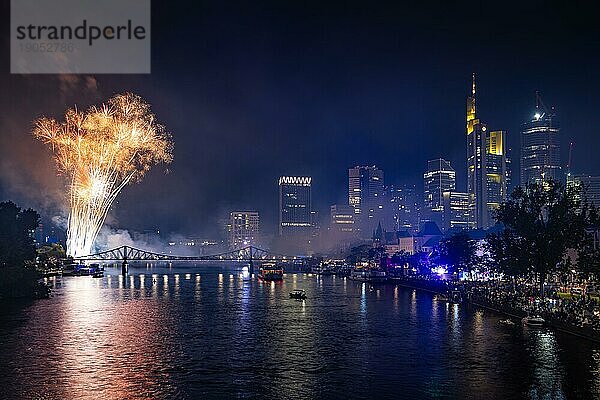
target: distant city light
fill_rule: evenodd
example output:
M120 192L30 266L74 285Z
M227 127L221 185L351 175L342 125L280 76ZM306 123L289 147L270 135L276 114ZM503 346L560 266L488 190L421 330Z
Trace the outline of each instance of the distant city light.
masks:
M447 268L446 268L442 266L438 266L431 269L432 272L437 274L439 275L443 275L447 273Z

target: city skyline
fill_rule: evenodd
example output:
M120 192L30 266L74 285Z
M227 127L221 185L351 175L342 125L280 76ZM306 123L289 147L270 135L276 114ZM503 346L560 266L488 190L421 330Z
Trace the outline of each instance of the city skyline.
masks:
M333 6L313 6L314 13L305 13L291 5L276 10L274 19L263 8L252 9L203 4L191 8L181 23L209 14L199 28L205 41L185 63L180 63L185 47L167 45L176 38L168 28L177 11L159 3L153 5L153 13L165 16L154 25L153 76L10 76L6 63L1 66L0 83L5 90L0 96L0 110L12 119L2 119L2 170L0 196L38 207L50 217L60 215L60 184L50 168L49 153L29 139L30 123L41 114L59 116L64 107L94 104L117 91L132 90L148 100L175 138L174 164L151 172L144 184L126 189L111 212L109 224L115 227L126 226L138 232L159 225L163 231L197 235L213 234L221 227L219 222L233 210L257 209L265 230L275 232L277 224L276 188L272 184L281 175L313 176L313 205L325 222L331 204L345 204L347 169L357 165L376 165L386 173L386 184L421 186L424 163L439 156L450 161L457 171L457 191L465 191L467 177L464 171L464 102L470 91L471 73L477 73L478 113L492 128L506 130L512 157L513 182L518 181L520 164L519 139L522 126L535 113L535 91L541 92L548 106L554 106L561 123L561 159L566 163L569 142L574 141L572 173L598 175L600 162L592 153L596 145L595 128L598 124L594 101L600 82L595 74L598 58L585 49L592 39L584 25L563 17L562 35L562 41L544 42L548 28L541 21L572 15L569 10L535 10L540 19L516 18L509 27L492 23L506 17L506 11L444 6L423 14L417 9L412 12L432 19L449 14L448 26L428 26L427 35L414 35L426 21L398 19L405 10L389 9L387 17L349 4L348 12L323 24L318 15L335 15ZM465 60L465 34L479 28L467 51L479 57ZM535 55L551 48L557 57L550 63ZM468 30L462 23L475 15L486 16ZM237 30L224 30L222 22L232 18ZM570 66L570 59L581 59L584 53L587 61ZM506 37L519 37L506 49ZM503 60L503 69L495 67L494 60ZM348 27L357 24L364 28L356 32ZM25 171L24 165L35 165L34 171ZM37 191L26 185L31 182L40 187ZM192 32L191 23L182 33ZM249 35L239 26L249 26Z

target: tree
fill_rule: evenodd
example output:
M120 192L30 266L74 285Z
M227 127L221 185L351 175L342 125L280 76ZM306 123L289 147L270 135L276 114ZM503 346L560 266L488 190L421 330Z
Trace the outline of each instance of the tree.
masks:
M36 254L35 247L32 235L39 223L39 214L32 209L22 210L12 202L0 202L0 298L23 297L31 297L47 295L47 288L37 283L38 275L34 268L25 268L34 262Z
M346 261L351 265L355 264L359 262L366 261L369 259L370 251L372 246L368 244L357 246L350 249L349 253L346 257Z
M593 277L597 279L600 274L600 217L596 208L592 205L585 204L584 209L587 208L589 210L588 214L587 225L583 239L577 249L577 256L576 267L578 272L589 278Z
M65 259L67 256L65 251L61 244L51 244L49 245L44 245L37 249L38 259L39 265L45 267L54 268L60 265L61 260Z
M488 236L488 246L491 254L496 258L495 263L501 271L509 275L524 274L537 276L541 291L548 275L559 270L560 266L565 262L567 249L577 247L584 237L588 210L579 203L579 188L568 188L556 181L549 181L541 184L530 184L525 187L517 187L508 200L500 205L497 214L497 220L505 226L505 232Z
M411 255L407 252L404 250L402 250L393 254L391 258L391 263L394 265L400 265L405 266L409 264L411 259Z
M441 242L440 255L441 260L452 266L454 270L458 269L462 269L470 272L474 266L478 265L479 259L476 253L477 247L475 241L471 239L467 233L463 232L459 232Z
M489 254L485 261L491 269L502 273L513 278L517 276L526 275L532 272L531 267L531 263L528 257L519 257L518 254L529 254L531 250L527 247L530 243L517 236L513 230L506 229L500 232L488 235L486 239L487 247Z
M36 256L35 246L32 234L39 225L40 215L32 209L22 210L14 203L9 201L0 203L0 267L10 267L8 266L20 267L24 266L26 261L34 261Z

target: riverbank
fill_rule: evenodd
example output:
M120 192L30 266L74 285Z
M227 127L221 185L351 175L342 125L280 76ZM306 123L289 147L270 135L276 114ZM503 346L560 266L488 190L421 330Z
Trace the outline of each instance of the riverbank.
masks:
M562 332L581 337L600 343L600 332L591 328L578 326L553 317L548 313L544 312L540 312L546 321L546 325ZM463 300L475 306L507 316L516 319L521 319L527 315L527 311L504 304L500 304L480 297L476 298L467 294L463 294ZM446 281L422 279L404 278L406 279L396 280L395 283L400 286L425 291L436 294L447 295L449 291L455 288Z
M39 281L40 275L35 269L20 267L5 267L0 269L0 300L13 299L28 299L45 298L49 296L49 288L43 283Z

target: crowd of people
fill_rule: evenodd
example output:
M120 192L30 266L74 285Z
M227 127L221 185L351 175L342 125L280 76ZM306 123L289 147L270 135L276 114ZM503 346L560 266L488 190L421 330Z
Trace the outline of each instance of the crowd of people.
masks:
M413 286L438 293L447 294L451 298L451 293L458 291L462 299L478 304L487 306L512 315L521 316L535 314L540 315L547 321L567 327L574 327L592 330L600 336L600 302L598 298L584 292L574 294L569 292L568 288L559 289L555 287L549 288L541 295L538 285L523 281L511 282L497 280L477 281L472 280L456 281L437 279L432 276L412 276L405 279Z
M499 281L464 281L453 284L453 289L461 292L464 298L477 303L481 303L494 306L499 309L506 312L513 312L517 314L539 314L547 320L552 320L582 328L589 328L600 332L600 302L589 294L581 293L577 295L563 292L556 289L549 289L542 296L538 286L523 282L518 283Z

